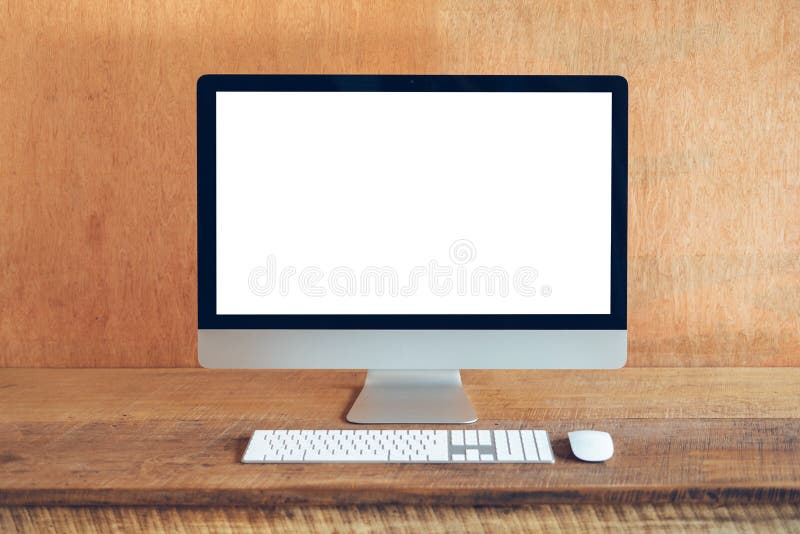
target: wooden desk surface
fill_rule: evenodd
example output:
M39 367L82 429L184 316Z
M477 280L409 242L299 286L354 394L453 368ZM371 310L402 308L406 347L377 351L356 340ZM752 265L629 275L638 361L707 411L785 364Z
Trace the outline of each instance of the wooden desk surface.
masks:
M464 372L465 384L481 418L474 428L514 427L543 428L550 431L558 461L553 466L490 465L243 465L238 462L251 432L258 428L346 428L344 417L365 376L361 372L152 370L83 369L79 370L2 369L0 377L0 505L78 505L87 504L156 505L397 504L476 504L718 502L800 502L800 409L797 404L800 369L649 369L610 371ZM610 430L618 453L608 464L584 464L570 456L566 432L580 427Z

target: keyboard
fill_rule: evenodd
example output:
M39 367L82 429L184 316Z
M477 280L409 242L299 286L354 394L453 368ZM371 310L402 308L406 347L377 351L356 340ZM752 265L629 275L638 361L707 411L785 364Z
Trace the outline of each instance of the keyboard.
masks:
M547 433L542 430L256 430L253 434L242 459L242 463L554 463L554 457Z

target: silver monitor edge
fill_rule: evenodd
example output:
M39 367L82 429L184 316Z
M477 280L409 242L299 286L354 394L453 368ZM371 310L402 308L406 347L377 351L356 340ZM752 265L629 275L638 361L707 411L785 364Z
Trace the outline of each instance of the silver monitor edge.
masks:
M200 329L198 333L199 363L206 368L267 369L434 369L616 369L624 366L627 358L627 330L318 330Z

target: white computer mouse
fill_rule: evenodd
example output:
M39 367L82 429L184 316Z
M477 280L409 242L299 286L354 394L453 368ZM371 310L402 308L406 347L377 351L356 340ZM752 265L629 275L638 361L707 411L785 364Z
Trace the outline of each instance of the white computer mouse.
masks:
M614 455L614 447L611 437L607 432L591 430L582 430L567 433L573 454L579 459L588 462L603 462L608 460Z

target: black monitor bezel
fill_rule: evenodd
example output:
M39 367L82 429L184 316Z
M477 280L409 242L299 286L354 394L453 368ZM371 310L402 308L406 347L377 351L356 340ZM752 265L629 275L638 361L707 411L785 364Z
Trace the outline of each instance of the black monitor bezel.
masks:
M627 82L622 76L452 75L229 75L211 74L200 77L197 83L197 168L198 325L199 329L340 329L551 330L625 330L627 326L627 200L628 91ZM377 91L400 92L412 91L459 92L610 92L612 96L612 169L611 254L611 314L569 314L405 315L218 315L216 309L216 95L218 91L339 91L362 92Z

